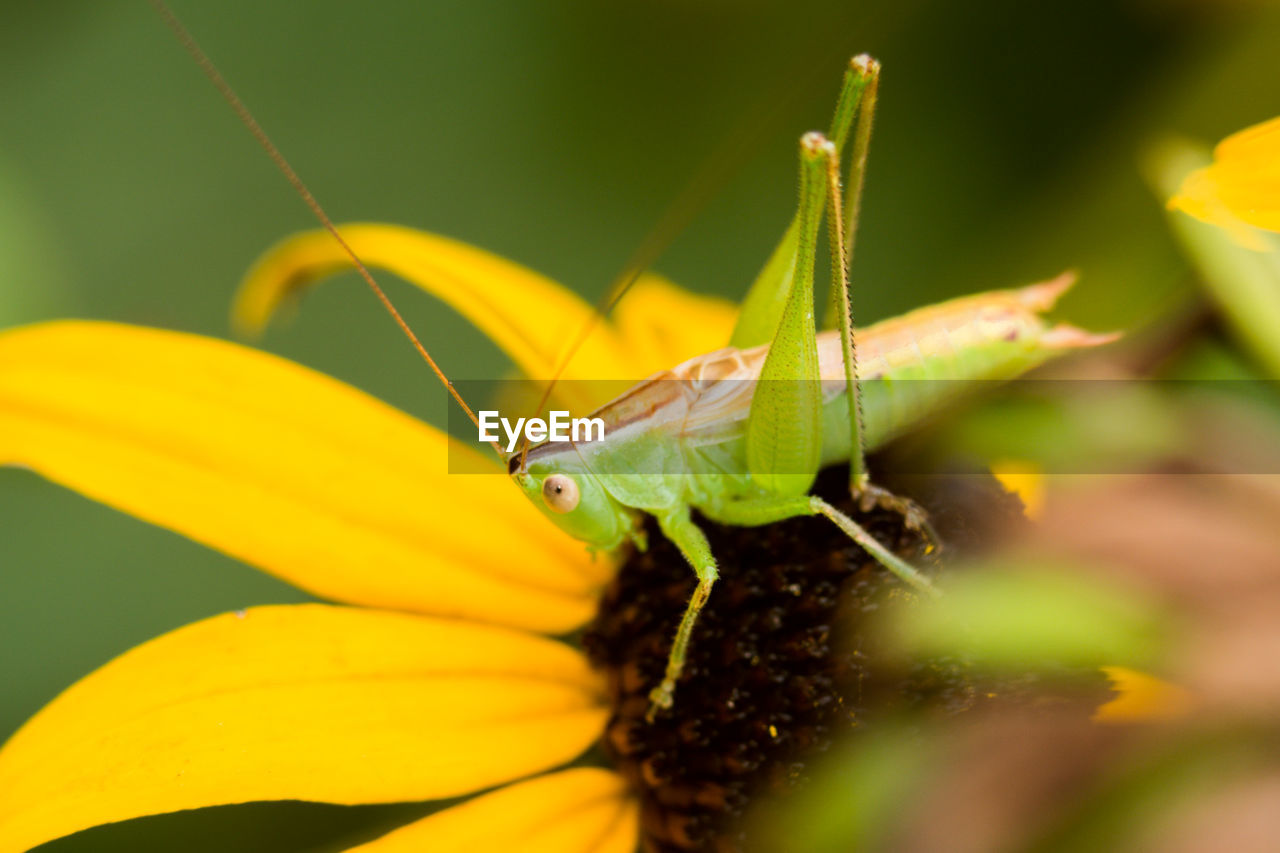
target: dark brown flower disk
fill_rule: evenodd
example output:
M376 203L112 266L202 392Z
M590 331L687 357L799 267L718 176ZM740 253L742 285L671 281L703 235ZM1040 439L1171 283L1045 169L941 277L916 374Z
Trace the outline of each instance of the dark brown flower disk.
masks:
M930 660L907 667L877 665L884 653L859 625L890 596L909 595L908 590L825 519L800 519L755 529L721 526L700 518L722 572L696 627L685 672L677 688L674 707L647 724L648 692L660 679L676 626L694 586L694 573L651 522L649 551L631 556L603 597L598 615L582 639L593 662L608 673L614 709L602 744L613 764L632 783L642 802L642 839L645 850L736 850L751 846L743 834L743 816L757 801L782 797L805 782L807 766L835 741L874 725L877 718L903 709L955 715L1011 691L975 684L960 660ZM946 547L946 560L990 542L996 529L1022 523L1021 503L987 475L927 477L886 484L917 499L928 511ZM854 515L881 540L920 566L929 566L918 540L892 511ZM832 469L820 476L816 492L852 514L845 469Z

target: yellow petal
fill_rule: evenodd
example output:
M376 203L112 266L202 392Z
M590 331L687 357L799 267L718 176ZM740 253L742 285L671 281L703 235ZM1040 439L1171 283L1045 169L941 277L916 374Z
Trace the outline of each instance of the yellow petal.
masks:
M550 632L568 631L590 618L595 591L610 568L605 560L593 564L581 546L558 531L501 475L447 475L448 454L464 459L470 451L449 447L445 435L340 382L281 359L214 339L112 324L66 322L27 327L0 335L0 463L25 465L77 491L253 564L320 596L347 602L481 620Z
M1044 475L1035 464L1022 460L1000 460L991 465L992 474L1002 486L1015 494L1022 500L1026 516L1033 520L1039 519L1043 512L1045 493Z
M1139 671L1117 666L1109 666L1101 668L1111 681L1116 697L1098 707L1094 714L1094 720L1109 723L1120 723L1165 720L1183 716L1192 709L1192 695L1184 688Z
M1248 249L1259 252L1269 251L1271 247L1229 203L1230 188L1224 184L1226 177L1220 169L1213 165L1192 171L1183 182L1177 195L1170 199L1168 206L1170 210L1180 210L1197 219L1225 230L1236 244Z
M517 850L528 853L631 853L637 846L638 806L629 796L623 779L614 773L594 768L576 768L514 784L434 814L369 843L351 849L350 853L418 853L422 851L472 851L479 852Z
M727 345L737 316L737 307L727 300L695 294L678 287L659 275L647 273L639 278L615 311L614 322L635 366L637 379Z
M562 286L519 265L463 243L445 237L400 226L376 224L341 225L341 233L365 264L391 271L447 303L482 330L529 378L546 379L552 375L561 357L593 314L593 307ZM346 255L329 233L318 230L298 234L276 245L254 265L242 285L232 314L238 327L251 333L262 330L282 302L320 279L351 266ZM569 380L638 379L626 350L609 324L600 323L586 339L564 376ZM580 411L590 403L571 399L572 386L563 395ZM448 367L447 354L435 353Z
M1250 230L1249 226L1280 232L1280 117L1240 131L1225 139L1215 148L1213 164L1188 174L1177 194L1169 201L1170 208L1182 210L1201 220L1228 230L1236 241L1253 250L1269 250L1272 246Z
M18 851L88 827L149 814L253 800L299 799L345 804L403 801L456 796L551 768L574 758L597 737L607 712L600 704L601 687L581 656L564 645L517 631L403 614L319 605L261 607L206 620L162 636L126 653L68 689L24 726L0 752L0 851Z

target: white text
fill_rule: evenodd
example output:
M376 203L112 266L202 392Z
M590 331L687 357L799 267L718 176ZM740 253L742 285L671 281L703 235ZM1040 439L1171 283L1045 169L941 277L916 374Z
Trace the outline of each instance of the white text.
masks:
M503 417L496 411L479 411L478 416L479 438L481 442L491 443L501 441L496 429L500 426L507 439L506 453L514 452L522 434L532 443L546 442L597 441L605 438L605 425L602 418L571 418L568 411L550 411L548 420L537 418L518 418L513 425L509 419Z

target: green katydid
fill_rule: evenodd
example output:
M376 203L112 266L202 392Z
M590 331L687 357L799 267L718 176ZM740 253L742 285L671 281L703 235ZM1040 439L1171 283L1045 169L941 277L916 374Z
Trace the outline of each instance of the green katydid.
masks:
M693 567L698 582L673 641L663 681L652 690L650 716L671 704L697 618L718 576L717 562L690 511L727 525L758 526L796 517L821 515L831 520L886 568L917 589L935 594L933 583L847 516L809 491L821 466L849 462L851 493L867 508L877 503L901 510L910 526L924 527L923 515L911 503L876 488L868 479L863 454L941 408L964 383L910 382L929 379L982 380L1011 378L1066 350L1111 340L1065 325L1050 327L1040 316L1072 282L1069 276L1016 290L989 292L921 309L856 333L864 363L858 368L848 295L847 260L855 229L843 227L838 172L841 144L855 131L854 176L848 209L855 219L879 70L873 59L857 57L846 74L830 140L818 133L805 134L800 145L800 199L797 215L747 296L730 347L692 359L645 381L592 414L606 422L605 439L588 444L541 444L510 460L512 478L554 523L576 538L600 549L613 549L636 537L642 512L650 514ZM824 205L829 209L838 331L815 332L813 272Z
M865 508L877 503L901 510L909 525L927 532L927 521L913 504L876 488L867 478L864 455L946 405L965 383L911 382L932 379L976 380L1012 378L1065 351L1112 340L1068 325L1049 326L1040 316L1072 282L1068 277L1018 289L983 293L920 309L856 332L857 358L847 279L879 72L879 65L866 56L855 58L846 73L830 136L807 133L800 144L800 198L797 214L748 294L730 344L644 380L592 414L606 422L604 438L590 443L543 443L504 457L513 481L557 527L594 549L613 550L633 543L643 548L643 515L651 515L692 566L698 581L670 650L663 680L652 689L650 716L671 705L697 619L718 575L717 563L691 512L731 525L759 526L799 516L825 516L893 573L917 589L936 595L932 582L847 516L809 491L821 466L849 462L851 492ZM195 42L159 0L152 3L338 244L457 402L478 426L478 419L396 311L368 270ZM828 215L838 330L817 333L814 318L814 266L824 208ZM842 206L839 174L842 148L853 135L851 193Z

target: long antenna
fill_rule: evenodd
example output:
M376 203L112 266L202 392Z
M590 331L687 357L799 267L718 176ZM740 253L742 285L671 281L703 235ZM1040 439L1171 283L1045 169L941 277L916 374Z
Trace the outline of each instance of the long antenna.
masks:
M765 106L745 112L693 172L693 177L667 206L606 291L593 313L582 325L564 353L543 390L533 416L538 416L547 404L556 386L585 341L679 234L684 231L710 198L738 172L749 158L753 150L789 104L797 71L780 76L781 81L758 100ZM525 470L530 443L527 434L521 444L519 470ZM818 66L806 60L798 72Z
M362 278L452 397L463 409L479 430L479 422L475 413L467 404L374 278L364 263L341 235L323 208L208 56L163 0L149 0L150 4L251 134L326 231L336 240ZM507 456L495 441L490 444L503 460Z
M574 357L599 323L611 312L678 234L682 232L714 191L730 177L740 163L747 146L745 141L754 135L744 132L731 134L694 172L695 178L687 183L681 193L666 207L661 216L615 278L592 314L582 325L561 358L544 388L532 416L537 417L548 402L556 386ZM525 470L531 442L526 433L521 445L519 470Z
M608 315L622 298L631 288L647 268L647 264L629 265L611 288L591 316L582 326L544 388L532 415L537 418L548 402L555 387L574 356L601 320ZM526 431L521 445L519 470L525 472L531 441Z

